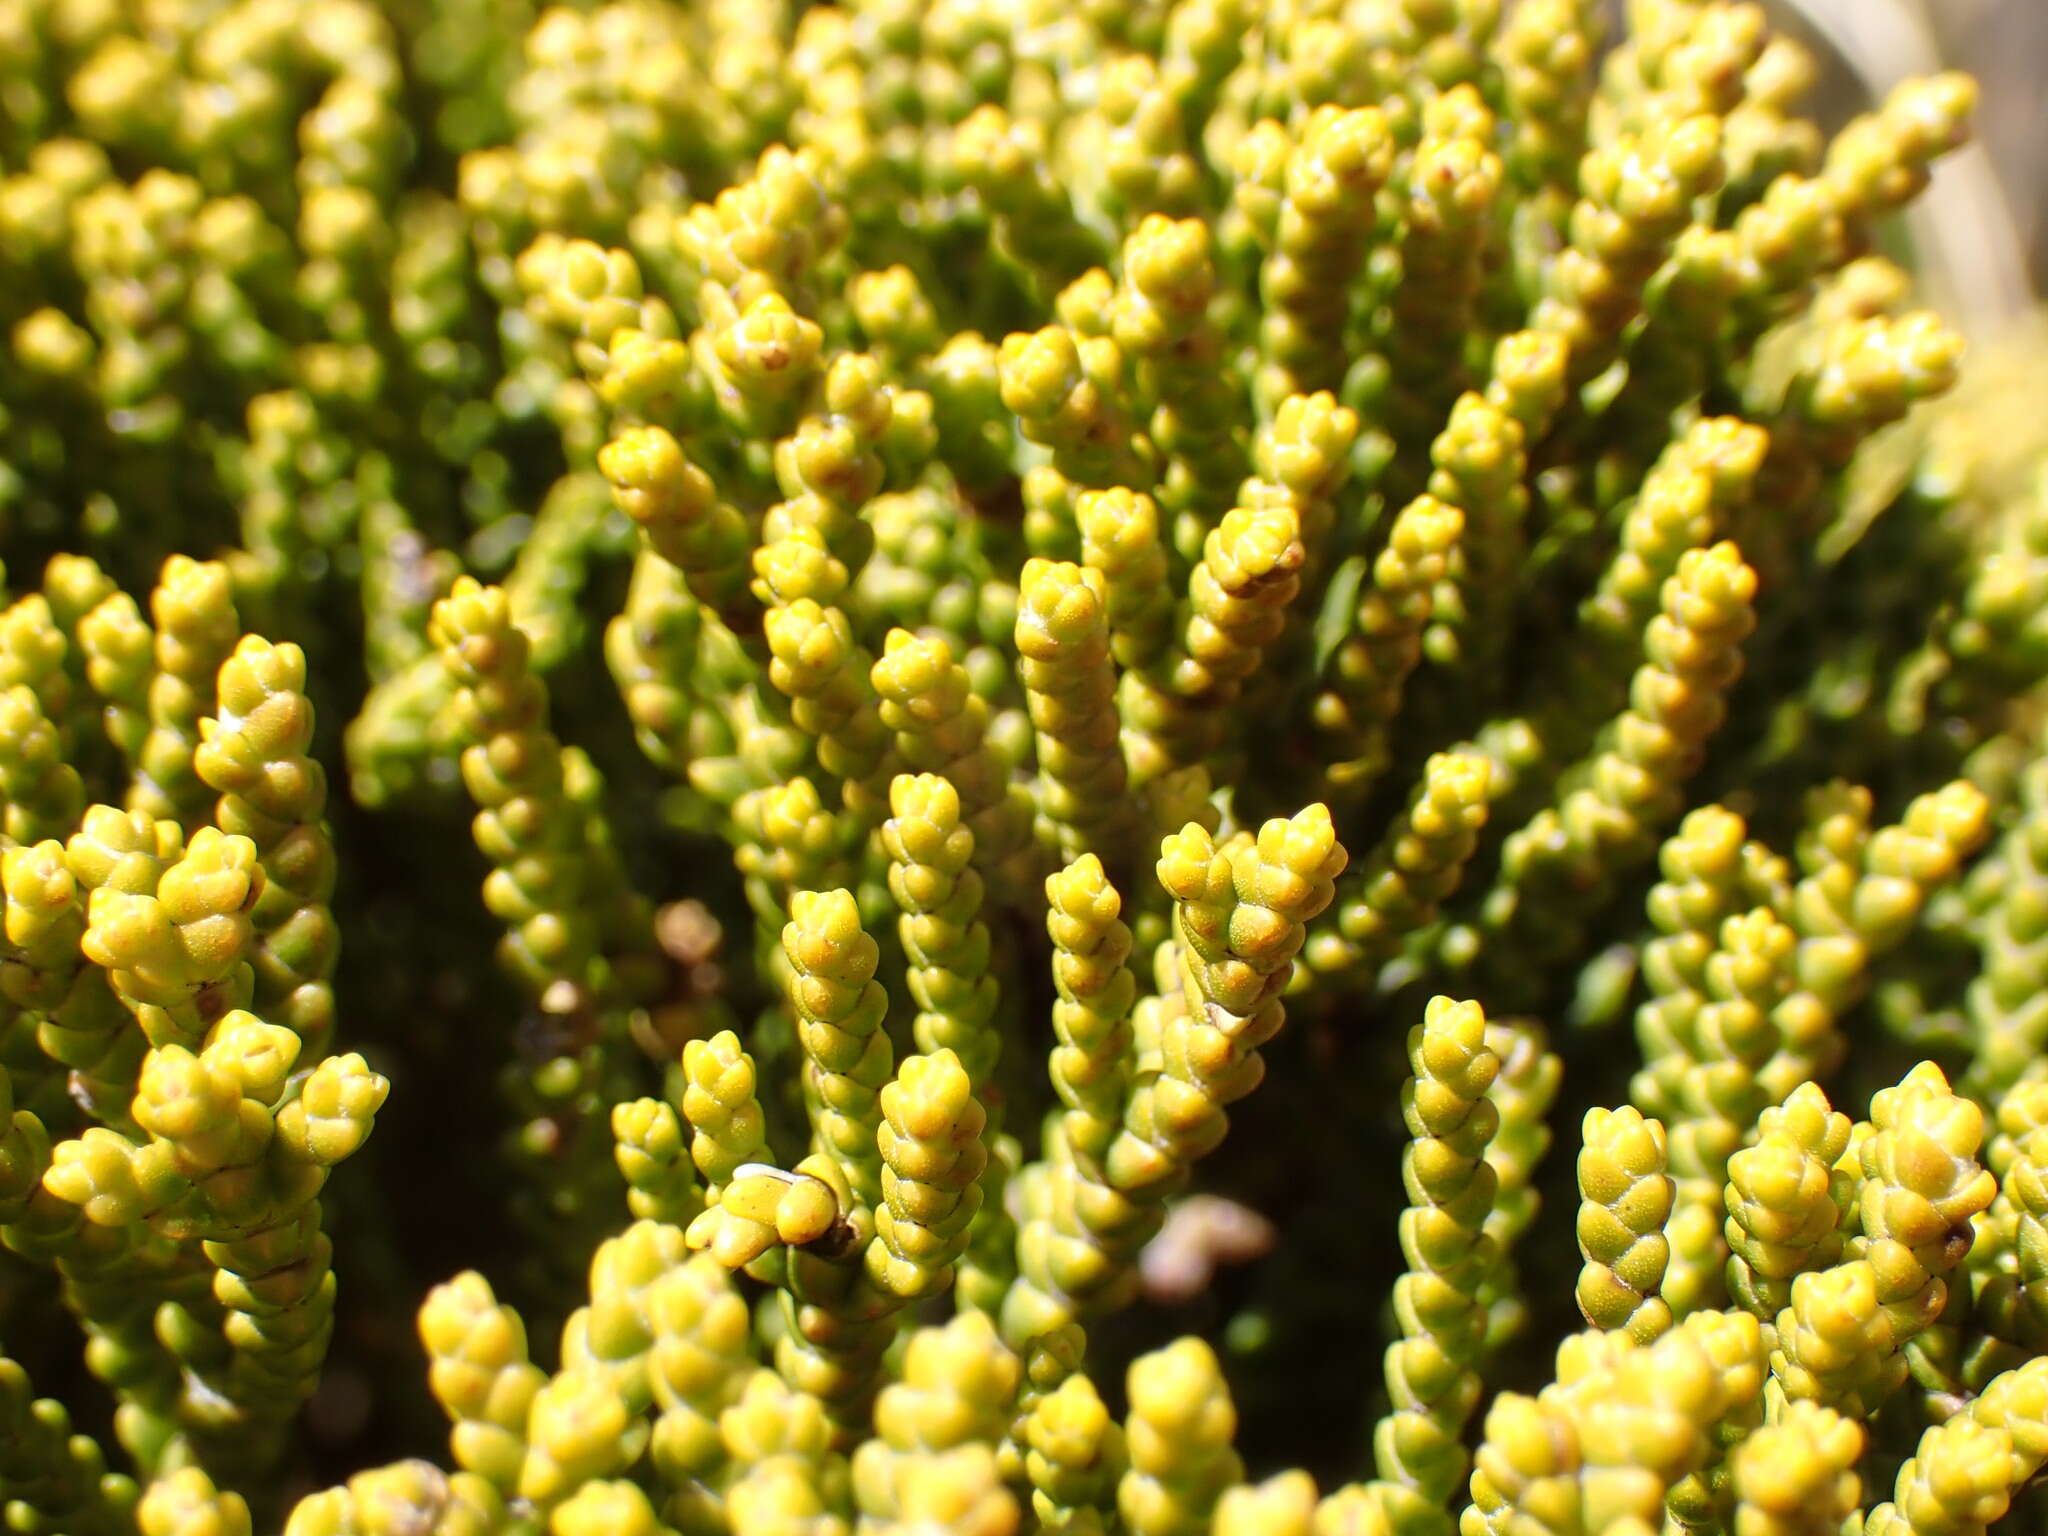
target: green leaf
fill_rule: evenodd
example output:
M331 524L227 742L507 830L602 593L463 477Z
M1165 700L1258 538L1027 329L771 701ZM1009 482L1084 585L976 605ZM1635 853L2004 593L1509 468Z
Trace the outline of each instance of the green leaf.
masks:
M1332 575L1314 626L1314 671L1319 676L1336 649L1351 632L1356 621L1358 595L1369 566L1369 558L1361 553L1345 559Z

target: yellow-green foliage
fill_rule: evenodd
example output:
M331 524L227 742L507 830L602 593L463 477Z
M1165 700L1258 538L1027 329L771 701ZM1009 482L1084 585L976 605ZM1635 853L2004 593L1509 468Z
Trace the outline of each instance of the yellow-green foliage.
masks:
M1556 0L578 0L0 0L0 1516L21 1536L1010 1536L1452 1536L1898 1536L2041 1528L2048 1438L2048 442L2030 417L1945 407L1962 343L1914 298L1895 218L1969 129L1969 80L1913 79L1827 137L1803 116L1814 60L1733 0Z

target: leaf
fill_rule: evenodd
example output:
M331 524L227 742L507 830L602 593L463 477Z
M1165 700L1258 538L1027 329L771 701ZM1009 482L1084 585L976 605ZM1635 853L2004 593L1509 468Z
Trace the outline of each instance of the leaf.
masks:
M1355 625L1358 595L1369 566L1369 558L1361 553L1345 559L1332 574L1314 625L1314 672L1319 676L1339 645L1347 638Z

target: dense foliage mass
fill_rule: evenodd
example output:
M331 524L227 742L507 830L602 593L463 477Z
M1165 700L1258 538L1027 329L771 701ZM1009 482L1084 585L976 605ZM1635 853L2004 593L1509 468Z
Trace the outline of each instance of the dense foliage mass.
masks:
M1746 3L1634 0L1616 37L1592 0L621 0L0 0L0 1093L0 1502L22 1536L923 1535L1344 1536L1943 1536L2047 1517L2027 1489L2048 1456L2048 624L2048 499L1978 470L1969 433L1930 427L1962 349L1880 247L1973 109L1966 79L1915 80L1828 137L1800 114L1813 62Z

